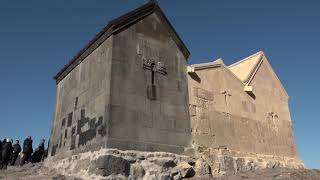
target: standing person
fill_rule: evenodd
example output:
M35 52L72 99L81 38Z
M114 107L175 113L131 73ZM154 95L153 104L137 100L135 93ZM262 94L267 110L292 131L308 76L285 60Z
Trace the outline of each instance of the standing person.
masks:
M8 138L5 144L3 145L2 150L2 167L3 169L7 169L7 166L9 162L12 152L13 148L12 150L12 144L11 139Z
M21 161L20 166L23 166L27 160L28 163L29 161L30 163L30 159L33 151L32 145L32 141L33 143L31 136L28 136L24 141L23 145L23 149L22 154L23 155Z
M32 158L32 162L40 162L43 158L45 151L45 140L43 139L41 139L39 144L34 153L33 154Z
M15 144L13 146L13 150L11 158L12 158L11 161L10 165L12 165L12 167L15 163L18 156L21 151L21 147L19 143L19 140L16 140Z

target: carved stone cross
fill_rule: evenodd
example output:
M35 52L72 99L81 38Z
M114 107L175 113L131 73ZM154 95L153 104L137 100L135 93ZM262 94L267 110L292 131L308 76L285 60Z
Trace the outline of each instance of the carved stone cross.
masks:
M154 81L155 72L156 73L162 75L167 75L167 73L165 65L161 62L154 62L156 61L149 59L145 59L144 57L143 62L143 69L146 70L151 71L151 84L152 85L148 86L147 94L149 99L154 100L156 99L156 87Z
M224 94L225 98L225 102L228 107L229 102L228 101L228 97L229 97L232 95L226 91L223 91L220 93Z
M272 119L273 123L275 123L275 118L278 118L278 115L273 112L269 112L269 115Z
M269 112L268 115L272 118L273 128L275 131L278 131L278 127L276 125L275 118L278 118L278 115L273 112Z

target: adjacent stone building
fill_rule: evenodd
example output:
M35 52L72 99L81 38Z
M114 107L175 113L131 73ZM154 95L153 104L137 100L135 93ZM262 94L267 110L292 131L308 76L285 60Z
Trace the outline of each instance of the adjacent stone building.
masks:
M122 16L113 20L99 33L55 76L57 87L57 96L49 147L49 155L61 158L87 151L96 150L103 148L116 148L124 150L160 151L171 152L180 154L193 145L195 154L205 152L234 157L256 157L264 159L276 159L285 162L300 164L296 150L288 104L289 96L280 82L263 52L257 53L229 66L225 65L221 59L216 61L202 64L186 65L190 53L155 1L151 1L146 4Z
M298 165L300 163L297 155L294 137L292 131L292 124L288 104L289 96L275 73L263 52L259 52L229 66L226 66L221 59L212 62L192 65L188 68L189 74L188 80L190 112L192 124L192 128L193 144L203 149L222 150L223 154L239 157L258 157L278 159L293 161L297 160Z
M155 1L150 2L120 17L113 20L98 34L55 76L57 87L57 94L55 111L49 147L49 155L53 156L58 155L62 157L90 150L96 150L102 148L130 149L148 151L163 151L181 153L185 147L189 147L191 138L188 99L187 74L186 69L189 52Z

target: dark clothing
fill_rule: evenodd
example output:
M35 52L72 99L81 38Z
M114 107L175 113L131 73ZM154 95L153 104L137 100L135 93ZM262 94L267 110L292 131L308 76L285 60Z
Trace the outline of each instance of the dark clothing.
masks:
M20 166L22 166L26 163L24 162L30 162L32 153L23 153L20 164Z
M11 142L7 142L3 145L2 150L2 168L5 168L6 169L8 164L13 150Z
M19 155L19 153L13 153L11 157L11 161L10 165L13 166L14 166L17 159Z
M14 144L13 146L13 150L11 158L11 163L9 164L14 165L15 165L16 160L18 156L21 151L21 146L18 144Z
M43 158L45 152L44 143L40 143L38 146L38 147L35 151L32 157L32 162L40 162Z
M32 139L27 138L27 139L24 140L23 147L23 153L32 153L33 152L32 143L33 142Z
M20 166L24 165L26 161L28 162L30 161L33 150L32 145L32 140L31 138L27 138L24 140L23 147L23 152L22 150L23 156L21 160Z
M13 153L20 153L21 151L21 146L19 144L15 144L11 147L13 147Z

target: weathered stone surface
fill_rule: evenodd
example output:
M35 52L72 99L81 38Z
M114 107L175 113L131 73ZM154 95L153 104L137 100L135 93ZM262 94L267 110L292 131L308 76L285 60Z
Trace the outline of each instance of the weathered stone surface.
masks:
M235 169L234 158L227 156L225 156L224 159L223 163L224 163L223 169L228 173L233 173L237 171Z
M247 163L246 164L245 159L241 158L237 158L239 159L236 159L237 172L247 171L252 169L253 168L249 165L252 163Z
M210 176L211 174L211 167L201 158L199 159L195 162L195 166L194 168L197 176Z
M120 157L110 155L100 156L97 160L95 160L90 164L89 173L100 175L106 177L104 176L108 176L112 174L119 174L127 176L131 175L130 174L130 164L127 160Z
M145 174L145 170L143 168L139 163L134 163L136 164L132 164L130 168L130 174L129 179L132 180L138 179L142 179Z
M186 178L193 177L195 174L195 172L192 166L186 162L182 162L178 164L176 168L179 172L180 173L182 178Z
M159 176L159 180L173 180L173 178L168 174L160 174Z
M0 179L17 180L52 180L56 179L73 180L98 180L102 179L117 180L125 180L129 178L122 175L111 175L107 177L95 176L88 174L87 175L81 174L82 169L78 169L74 171L62 172L63 171L62 167L55 169L55 166L47 167L42 165L42 163L38 163L33 166L25 167L15 167L9 166L7 170L1 170ZM289 169L277 167L278 168L273 168L247 171L234 174L225 175L221 177L209 177L197 176L186 179L195 180L243 180L272 180L276 179L283 180L316 180L320 179L320 170L298 169ZM160 171L154 171L155 175L145 176L142 180L159 180L161 177L170 179L170 175L174 180L174 177L178 177L175 179L182 179L182 176L173 176L169 174L164 173ZM70 161L67 167L72 167L76 162ZM62 163L61 161L55 161L55 165ZM138 178L134 180L141 180L141 178ZM73 173L77 171L77 174Z
M154 163L164 168L172 168L176 166L176 165L175 161L171 158L158 158L154 160Z
M265 162L271 160L282 161L284 166L303 166L296 152L295 142L292 131L292 125L288 103L288 96L280 81L275 75L271 66L263 52L259 52L251 56L230 66L225 66L222 61L218 61L200 64L190 65L194 69L194 73L189 73L188 80L189 98L190 116L192 123L192 142L195 147L202 147L197 149L200 152L211 151L220 155L234 157L252 157L257 160L260 158ZM226 169L231 169L232 163L225 162ZM253 91L249 92L245 90L249 85ZM289 159L294 159L291 161L281 160L282 157ZM228 151L220 151L222 147ZM249 169L246 164L243 169ZM263 162L257 162L259 165ZM267 165L271 167L274 165Z
M162 16L156 2L150 2L139 11L135 11L127 16L122 16L124 22L131 21L125 27L115 33L106 32L92 42L78 59L74 59L73 63L62 70L57 76L57 97L49 148L49 155L54 156L58 159L82 152L104 148L115 148L126 150L159 151L179 153L183 153L184 148L191 146L190 122L188 104L187 76L186 72L188 53L182 42L167 23L167 19ZM152 99L148 95L150 87L152 87ZM105 34L110 34L106 38Z

